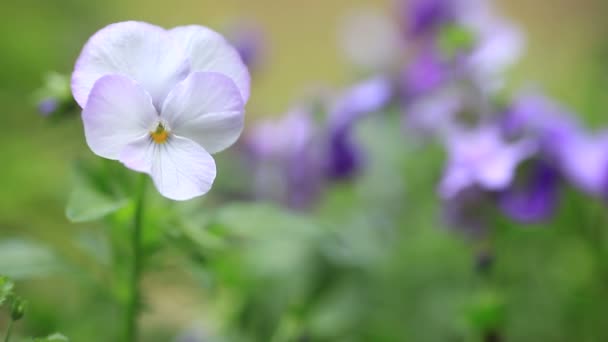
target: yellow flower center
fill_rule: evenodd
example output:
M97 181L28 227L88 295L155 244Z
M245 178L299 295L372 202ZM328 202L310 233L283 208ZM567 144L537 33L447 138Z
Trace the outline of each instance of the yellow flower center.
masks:
M167 141L169 137L169 133L161 123L159 123L155 131L151 132L150 135L153 141L158 144L162 144L166 142Z

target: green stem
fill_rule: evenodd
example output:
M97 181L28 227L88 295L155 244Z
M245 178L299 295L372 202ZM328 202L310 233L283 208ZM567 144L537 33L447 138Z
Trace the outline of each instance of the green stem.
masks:
M8 324L7 332L5 337L4 342L9 342L11 335L14 322L13 320L10 320Z
M140 282L142 271L143 260L142 239L142 228L144 201L147 176L142 174L138 185L132 235L132 252L133 250L130 284L130 294L126 309L126 323L125 342L133 342L137 341L138 335L138 328L137 324L140 306Z

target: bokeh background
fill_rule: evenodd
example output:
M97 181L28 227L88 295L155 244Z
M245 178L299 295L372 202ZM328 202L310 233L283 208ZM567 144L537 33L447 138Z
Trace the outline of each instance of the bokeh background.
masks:
M145 281L146 311L142 319L143 341L247 340L252 341L606 341L605 312L608 302L608 258L602 246L608 220L602 200L568 192L566 203L552 221L531 227L510 222L496 213L496 232L488 242L474 242L442 226L434 186L441 175L442 153L429 153L425 158L414 152L396 123L388 133L373 126L368 133L376 164L358 186L340 185L331 189L317 211L296 214L276 206L259 208L221 199L180 206L176 210L205 216L191 225L201 231L229 225L242 239L255 238L253 246L212 247L213 253L193 251L214 243L204 242L180 254L180 248L167 248L155 255ZM65 207L73 187L75 162L97 160L85 144L81 122L75 117L55 121L38 114L35 94L48 70L68 74L88 36L106 24L126 20L143 20L166 27L200 23L226 33L239 22L253 23L264 32L263 64L253 73L253 90L247 113L248 125L266 117L279 117L318 88L344 88L361 77L341 52L338 31L344 15L355 9L373 9L397 21L393 1L311 0L303 2L268 0L85 1L73 0L4 1L0 7L0 130L0 273L14 277L22 295L29 300L27 316L18 328L20 336L45 335L59 330L74 341L115 341L121 326L120 311L102 290L110 286L78 274L79 268L62 266L63 260L83 259L81 244L92 243L108 229L100 223L73 224L65 217ZM508 72L509 88L534 85L578 114L591 128L606 126L608 77L607 3L602 0L569 0L539 1L513 0L496 2L502 13L526 32L526 49L522 60ZM228 154L224 159L225 177L220 168L219 191L241 180ZM478 274L475 266L484 251L491 250L492 274ZM206 216L211 211L222 210L213 223ZM0 332L8 320L0 315Z

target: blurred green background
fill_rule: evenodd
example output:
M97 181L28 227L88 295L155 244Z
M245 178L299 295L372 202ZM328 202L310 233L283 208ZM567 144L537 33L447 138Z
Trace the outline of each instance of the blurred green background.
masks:
M33 96L47 71L70 72L84 42L92 33L109 23L126 20L143 20L166 27L195 23L223 31L239 20L255 21L266 31L269 50L264 68L254 75L252 96L247 110L250 123L260 117L280 115L315 85L345 86L356 78L337 46L337 22L350 8L375 7L392 16L392 1L312 0L302 2L270 0L81 1L77 0L8 0L0 4L0 100L2 104L0 144L0 238L4 241L27 238L47 244L65 255L79 256L66 242L91 228L89 224L73 225L65 218L65 204L71 191L73 160L95 158L85 144L80 120L50 122L38 114ZM390 262L377 262L387 269L375 269L376 274L364 276L357 270L339 270L344 278L330 307L345 305L340 315L357 310L379 311L378 321L365 323L387 334L349 334L325 338L338 341L457 341L478 339L468 329L469 323L492 327L492 323L476 323L476 319L503 321L495 316L508 315L507 341L606 341L608 334L604 326L608 285L597 272L595 251L574 230L583 221L573 217L577 204L544 229L521 230L499 229L496 247L505 258L489 286L473 275L471 246L441 230L417 232L416 228L436 224L427 214L435 213L434 208L403 218L388 203L377 215L384 217L390 211L409 238L389 256ZM608 60L608 28L605 24L608 6L605 0L563 0L547 1L507 0L498 2L504 13L527 33L527 52L510 77L512 84L538 86L579 113L595 128L607 123L605 109L608 102L605 67ZM112 329L112 307L83 307L83 286L64 275L59 276L50 271L48 275L17 283L32 302L32 317L26 331L44 334L59 330L79 341L108 341L113 337L94 337L95 330ZM167 341L198 320L206 321L217 307L228 307L236 295L222 297L225 303L214 303L212 309L197 276L166 266L145 278L150 306L143 320L146 341ZM415 160L404 160L417 201L433 203L432 176L425 174L424 167L441 165L433 159L422 163ZM357 203L343 204L353 189L338 189L329 196L328 203L315 220L349 222L340 216L340 207L364 209L372 200L363 198ZM211 264L222 272L246 267L264 255L260 251L255 257L245 254L223 255L226 265ZM247 291L248 273L221 275L236 293ZM408 147L400 140L379 149L391 156ZM304 241L275 227L261 234ZM320 320L318 331L324 331L323 324L350 326L338 317ZM357 250L377 254L378 246L370 242L370 246L359 246ZM388 330L401 324L408 333L392 333ZM379 298L357 298L360 293L374 293ZM280 219L281 213L271 211L269 222ZM591 204L596 211L606 210L596 203ZM105 320L89 311L102 311ZM226 221L239 220L228 212ZM349 308L353 301L364 308ZM375 222L374 212L365 219ZM382 310L374 306L378 303L386 304ZM270 339L250 337L249 341ZM396 303L410 305L406 310ZM443 322L448 317L463 317ZM0 265L12 263L5 258ZM282 277L277 284L287 284Z

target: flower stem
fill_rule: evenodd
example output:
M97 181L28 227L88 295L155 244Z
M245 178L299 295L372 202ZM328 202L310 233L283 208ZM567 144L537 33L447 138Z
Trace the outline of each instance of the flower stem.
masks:
M142 174L137 188L134 218L133 222L132 239L132 265L130 283L130 291L126 309L126 321L125 342L133 342L137 341L138 335L138 328L137 324L140 308L141 301L140 290L140 282L142 271L143 260L142 239L142 227L143 215L145 192L147 176Z
M11 319L8 324L7 332L4 339L4 342L9 342L10 340L11 335L14 322L12 319Z

